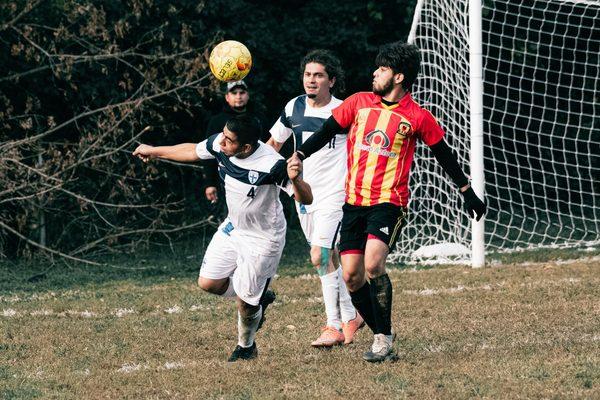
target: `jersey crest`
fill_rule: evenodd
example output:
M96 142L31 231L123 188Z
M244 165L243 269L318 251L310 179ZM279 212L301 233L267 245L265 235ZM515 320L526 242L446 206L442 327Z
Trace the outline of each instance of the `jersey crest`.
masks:
M249 183L253 185L254 184L258 181L259 175L259 174L257 171L251 170L248 173L248 179Z
M412 125L407 121L403 121L399 123L398 128L396 135L400 136L404 139L409 136L412 130Z

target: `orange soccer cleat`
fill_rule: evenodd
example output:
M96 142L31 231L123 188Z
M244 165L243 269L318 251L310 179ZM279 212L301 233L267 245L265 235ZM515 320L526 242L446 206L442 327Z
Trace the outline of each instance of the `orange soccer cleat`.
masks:
M322 332L320 336L314 341L310 344L314 347L331 347L336 345L340 345L344 343L344 334L334 327L327 326L322 328Z
M355 333L365 325L365 323L363 319L357 311L355 319L342 324L342 329L345 340L344 341L344 345L352 344Z

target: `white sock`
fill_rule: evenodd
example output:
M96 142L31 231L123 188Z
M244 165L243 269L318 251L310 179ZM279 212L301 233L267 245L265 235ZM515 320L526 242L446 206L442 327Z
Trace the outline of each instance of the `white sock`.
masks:
M229 279L228 286L227 290L222 294L220 296L222 297L233 298L237 297L237 295L234 289L233 284L231 279Z
M262 306L258 306L260 307L256 313L245 318L242 317L238 310L238 345L245 348L249 347L253 345L256 333L262 314Z
M356 310L352 303L350 295L342 275L342 269L343 268L339 267L336 272L338 274L339 296L339 303L342 322L346 323L356 318L357 314Z
M341 329L341 323L339 306L338 275L336 271L320 276L322 287L323 297L327 319L327 325L337 329Z

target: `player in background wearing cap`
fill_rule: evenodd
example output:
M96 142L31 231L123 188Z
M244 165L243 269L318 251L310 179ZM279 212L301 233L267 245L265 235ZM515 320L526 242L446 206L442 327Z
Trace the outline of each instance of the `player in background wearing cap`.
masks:
M154 158L159 158L182 162L194 162L203 159L217 159L219 164L219 172L224 182L229 213L214 235L204 255L198 281L201 288L210 293L238 299L238 344L228 360L252 359L258 355L254 337L264 319L265 295L270 279L275 275L285 242L286 223L279 197L280 188L302 203L311 204L312 198L310 186L301 178L302 162L288 163L270 147L259 141L260 127L254 118L247 116L236 116L228 121L222 132L211 136L198 144L192 143L155 147L142 144L132 153L144 161ZM284 176L279 171L287 171Z
M332 116L304 143L290 159L291 163L315 154L341 132L347 132L348 170L346 180L346 192L339 246L343 269L343 276L352 297L352 302L374 334L374 340L370 350L362 357L369 362L378 362L395 358L391 321L392 301L392 283L385 270L386 257L395 245L400 230L405 222L409 197L409 176L417 141L422 141L430 148L435 158L450 177L464 198L464 206L469 215L479 219L485 214L486 206L470 186L469 182L444 138L445 133L431 113L417 104L411 96L411 88L418 75L421 57L419 48L411 44L396 42L382 46L375 60L377 67L373 74L372 92L360 92L351 96L332 112ZM308 157L305 162L308 167Z
M311 187L314 198L313 204L308 206L296 203L296 207L301 227L310 246L310 259L320 278L327 321L319 337L310 344L315 347L330 347L335 345L352 343L355 332L365 323L354 307L342 276L337 245L344 201L344 181L346 173L346 134L340 134L333 137L326 146L313 154L306 162L303 169L304 179ZM301 72L305 94L294 98L287 103L279 118L270 130L271 138L267 143L279 151L290 136L294 135L298 146L311 136L332 114L332 110L343 102L332 95L332 91L343 88L343 72L340 61L329 51L320 49L309 52L301 62Z
M268 139L268 134L266 133L267 125L263 116L254 111L249 103L250 99L250 95L248 87L244 80L229 82L226 86L226 92L224 98L225 102L221 111L210 118L207 125L205 133L206 137L222 132L227 121L233 117L240 115L244 115L252 117L256 119L260 126L261 135L260 140L264 142ZM203 178L203 185L202 190L203 194L212 205L212 209L211 213L220 221L226 215L225 202L223 198L223 192L218 175L216 160L205 161L201 166Z

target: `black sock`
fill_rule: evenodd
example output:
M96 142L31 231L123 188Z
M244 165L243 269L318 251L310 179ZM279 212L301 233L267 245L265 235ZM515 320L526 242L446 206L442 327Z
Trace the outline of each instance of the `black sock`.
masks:
M369 283L365 281L365 284L361 288L354 292L349 291L351 297L352 303L356 309L360 314L366 323L373 332L375 332L375 321L373 315L373 308L371 300L370 287Z
M376 327L375 333L381 333L387 335L391 335L391 320L392 298L392 285L388 275L383 275L370 280L370 287L371 301L373 308L373 315Z

